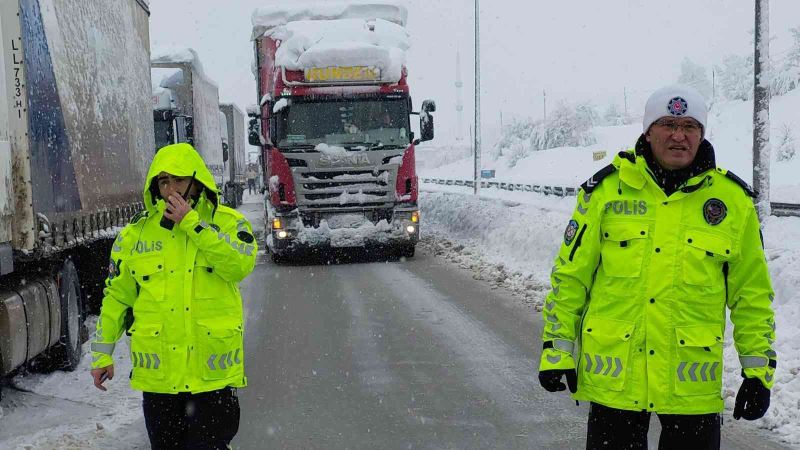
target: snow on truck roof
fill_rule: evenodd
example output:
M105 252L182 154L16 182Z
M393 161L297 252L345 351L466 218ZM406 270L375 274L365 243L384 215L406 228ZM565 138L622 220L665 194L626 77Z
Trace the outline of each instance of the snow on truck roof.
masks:
M191 48L161 48L153 51L151 57L151 66L161 64L173 64L186 63L192 66L194 73L198 75L211 84L217 86L216 82L208 77L204 71L203 66L197 52ZM152 82L154 88L156 85L156 81L159 81L161 87L175 87L173 86L165 86L164 83L171 84L183 81L176 76L170 77L171 81L165 78L157 80L153 77ZM151 74L158 69L167 70L171 69L151 67Z
M381 82L396 82L400 80L406 59L406 51L409 47L409 36L404 27L407 20L407 10L402 4L382 3L298 5L281 9L263 8L256 10L253 15L253 38L265 36L281 41L275 56L276 66L291 70L322 69L337 67L370 67L378 69Z
M173 88L181 83L183 77L182 74L182 70L177 68L151 68L151 82L154 94L158 89Z
M382 1L384 2L349 2L345 3L329 2L296 2L291 6L282 7L274 6L258 8L252 15L253 31L253 39L262 36L268 29L298 21L319 20L362 19L380 19L391 22L404 27L407 21L407 8L398 2Z

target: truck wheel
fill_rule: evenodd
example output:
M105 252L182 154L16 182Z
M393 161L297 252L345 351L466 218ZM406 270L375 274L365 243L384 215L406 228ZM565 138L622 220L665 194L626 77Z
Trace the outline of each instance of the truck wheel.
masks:
M400 247L399 254L399 256L402 257L409 258L414 256L415 254L415 245L413 244L405 244Z
M287 261L287 257L283 255L280 255L276 253L272 252L270 252L270 258L273 263L277 265L281 265Z
M61 336L59 341L51 350L49 359L53 369L59 369L67 371L72 371L76 369L81 357L81 345L85 334L83 322L83 306L82 295L77 271L72 261L67 259L62 267L56 274L56 281L60 298L61 308Z

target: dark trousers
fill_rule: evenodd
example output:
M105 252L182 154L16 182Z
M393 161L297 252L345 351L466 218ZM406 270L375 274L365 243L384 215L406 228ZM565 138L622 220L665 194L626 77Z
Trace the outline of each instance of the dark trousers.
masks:
M595 403L591 403L588 422L587 443L587 450L602 449L647 449L647 436L651 413L644 411L630 411L611 408ZM720 446L721 419L718 413L697 415L683 415L657 414L662 427L658 446L659 450L676 449L718 450Z
M196 450L227 449L230 442L239 430L240 410L235 388L225 388L220 390L196 394L187 393L171 394L143 393L143 408L146 426L152 449L189 449Z

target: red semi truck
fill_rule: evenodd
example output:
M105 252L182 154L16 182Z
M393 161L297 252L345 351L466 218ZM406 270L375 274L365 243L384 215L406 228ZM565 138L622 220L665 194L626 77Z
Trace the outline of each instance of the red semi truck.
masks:
M434 101L424 101L420 112L413 112L405 62L408 35L405 29L407 11L400 5L383 4L328 5L321 11L298 7L258 10L253 15L256 77L260 108L250 121L250 144L262 147L264 186L269 190L265 197L267 244L273 261L289 258L302 251L339 247L384 246L406 257L413 256L419 233L418 180L415 167L415 145L433 138ZM411 131L410 115L420 115L419 138Z

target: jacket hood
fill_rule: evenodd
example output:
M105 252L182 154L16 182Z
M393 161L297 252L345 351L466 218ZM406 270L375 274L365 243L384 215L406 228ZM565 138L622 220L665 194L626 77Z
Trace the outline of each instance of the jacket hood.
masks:
M148 171L143 191L144 203L147 210L153 215L158 209L157 187L155 193L151 188L154 179L163 171L173 175L190 177L194 172L195 183L201 183L204 188L205 197L212 203L213 208L217 207L219 193L212 175L202 158L192 145L185 143L167 145L158 150Z

